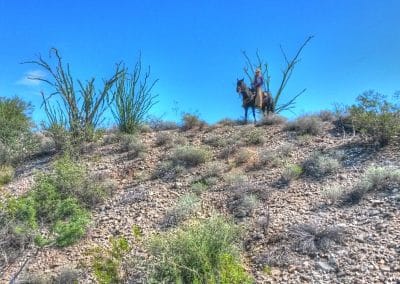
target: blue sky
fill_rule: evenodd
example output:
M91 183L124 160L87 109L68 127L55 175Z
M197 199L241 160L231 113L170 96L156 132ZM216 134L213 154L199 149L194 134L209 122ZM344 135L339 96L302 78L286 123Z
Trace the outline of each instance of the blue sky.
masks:
M73 76L82 80L89 79L94 76L99 79L111 76L115 63L122 60L132 68L140 52L144 66L150 65L153 77L160 79L153 92L159 95L158 102L151 114L167 119L178 119L181 112L198 112L202 118L211 123L227 117L235 119L243 116L240 99L235 90L236 78L243 77L244 58L240 50L245 50L253 58L257 50L270 65L272 93L276 92L281 79L281 70L285 63L278 46L282 45L289 57L293 56L299 46L310 35L316 36L305 49L282 98L283 102L306 87L308 91L298 99L295 111L297 115L331 107L334 102L348 104L353 103L356 96L366 90L373 89L389 95L400 89L400 0L369 1L365 0L315 0L299 1L293 0L217 1L130 1L126 0L100 1L0 0L0 96L19 96L35 104L34 119L39 120L45 116L39 106L41 101L40 90L46 90L44 85L26 79L26 75L32 73L41 74L36 66L19 64L24 61L35 59L39 53L46 57L51 46L58 48L64 60L70 63Z

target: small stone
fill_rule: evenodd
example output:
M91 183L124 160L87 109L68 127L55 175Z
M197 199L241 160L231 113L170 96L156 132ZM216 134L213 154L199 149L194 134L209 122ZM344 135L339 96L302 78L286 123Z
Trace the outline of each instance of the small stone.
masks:
M386 272L390 272L391 270L389 266L385 265L381 265L380 268L380 270Z
M331 272L335 270L335 268L334 268L327 263L322 261L318 261L316 264L316 266L317 268L326 272Z

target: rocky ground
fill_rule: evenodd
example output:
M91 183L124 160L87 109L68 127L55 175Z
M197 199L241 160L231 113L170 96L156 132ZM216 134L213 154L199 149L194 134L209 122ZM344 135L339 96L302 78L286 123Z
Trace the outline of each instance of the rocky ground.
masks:
M244 263L258 283L400 283L400 190L392 187L389 191L368 194L358 204L342 206L328 198L325 191L329 188L351 189L370 165L400 167L399 146L390 146L380 149L364 144L359 137L344 137L327 121L321 134L314 136L299 136L292 132L284 131L282 125L264 126L215 125L200 129L152 131L141 134L140 139L146 147L145 154L137 156L131 152L121 151L121 145L113 139L106 139L101 143L89 146L82 158L94 174L101 175L117 182L117 188L112 197L94 211L91 228L84 238L75 245L63 249L47 248L36 253L34 249L26 249L17 260L6 267L1 273L0 282L6 284L26 260L25 273L55 274L66 267L80 270L80 283L95 283L89 267L86 252L96 244L106 245L110 236L123 235L132 241L135 253L146 255L142 248L132 235L132 226L140 227L145 238L162 229L165 217L176 204L180 197L192 190L191 183L208 170L211 163L217 163L220 170L213 185L201 194L201 208L193 214L199 217L207 216L216 211L228 215L234 215L237 222L247 228L242 242ZM197 145L207 145L212 153L211 161L183 172L176 177L152 177L162 161L168 159L176 144ZM340 153L340 169L332 174L322 178L314 178L304 175L285 184L281 178L287 164L300 164L315 151L326 153ZM30 189L35 171L47 171L56 156L47 156L27 163L17 170L16 178L2 190L2 196L19 195ZM330 229L337 233L326 247L300 246L296 232L306 232L306 228L317 230ZM235 209L235 185L240 184L259 198L251 210ZM244 142L248 134L255 129L263 134L261 144ZM262 153L283 153L276 160L257 165ZM306 235L312 244L320 244L318 236ZM172 138L171 142L158 146L161 136ZM227 155L231 143L238 146ZM242 179L240 183L232 180Z

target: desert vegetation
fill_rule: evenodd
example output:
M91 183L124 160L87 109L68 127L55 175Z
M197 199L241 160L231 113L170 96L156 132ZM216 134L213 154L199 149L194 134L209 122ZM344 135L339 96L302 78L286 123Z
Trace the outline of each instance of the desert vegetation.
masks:
M99 91L94 90L94 79L87 81L74 80L68 67L54 48L55 66L40 57L32 63L40 66L51 75L45 82L54 88L54 96L42 95L48 121L39 132L33 130L29 104L17 98L0 98L0 237L0 256L1 281L20 281L24 283L188 283L239 283L324 282L353 283L363 274L364 280L372 283L378 279L389 283L400 276L396 227L399 223L397 212L399 203L400 167L398 157L398 107L393 101L374 92L367 92L358 97L356 103L339 111L325 111L289 120L275 114L254 125L244 125L232 119L225 119L210 126L197 114L183 113L180 123L145 118L155 101L152 89L157 80L151 81L149 71L142 73L140 60L131 74L121 63ZM113 107L116 124L115 129L102 129L105 107ZM378 248L375 243L386 243L385 248ZM60 103L50 104L54 98Z

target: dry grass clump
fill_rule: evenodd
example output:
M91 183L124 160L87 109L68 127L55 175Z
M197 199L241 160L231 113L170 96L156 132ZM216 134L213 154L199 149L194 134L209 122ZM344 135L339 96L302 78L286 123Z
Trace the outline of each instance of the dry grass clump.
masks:
M288 235L292 242L292 247L296 252L307 255L314 256L320 251L328 251L334 243L341 244L344 240L344 231L342 228L333 226L329 227L322 227L317 225L311 224L301 224L299 225L293 226L290 230Z
M356 204L361 201L365 194L370 192L383 191L387 191L400 188L400 169L395 168L391 167L370 167L361 179L359 183L354 186L350 191L343 194L342 199L342 204Z
M174 165L179 165L185 167L194 167L204 163L208 160L211 156L210 152L207 149L198 147L190 146L182 146L175 148L170 158Z
M233 126L238 125L238 122L235 120L233 120L229 118L225 118L223 119L222 119L216 123L217 125L226 126Z
M203 141L204 143L213 147L222 147L227 145L228 140L225 139L219 135L215 134L210 134L206 136Z
M282 174L281 175L281 181L282 181L287 184L288 184L294 180L299 178L303 172L303 168L299 165L295 164L287 164L283 170Z
M329 110L322 110L316 115L324 122L333 122L337 120L337 117L335 113Z
M173 143L173 137L171 133L167 132L158 132L155 138L155 145L159 147L161 146L172 147Z
M272 115L264 116L262 119L258 124L261 125L281 125L285 123L286 123L287 119L284 117L277 114L270 114Z
M177 123L172 121L165 121L161 119L154 118L148 121L148 123L149 127L155 131L172 130L178 129L179 127Z
M244 144L249 146L252 145L261 145L263 144L265 140L264 136L265 134L265 130L259 128L245 127L241 132L240 137L242 137L242 142L243 140Z
M324 198L324 199L328 200L330 204L334 204L338 202L341 198L343 196L344 190L343 188L337 185L332 185L334 186L330 186L324 189L321 193Z
M316 135L320 134L322 130L323 124L322 120L319 117L315 116L302 116L293 121L288 122L284 128L284 130L289 131L295 131L297 134L302 135L307 134L312 135Z
M244 149L240 149L238 153L236 154L235 159L235 164L237 165L241 165L246 163L250 161L250 160L254 155L255 154L251 151L247 149L243 148Z
M194 194L188 194L181 196L177 204L174 208L167 212L163 219L161 220L160 225L161 228L164 229L177 226L178 224L192 216L199 207L200 203L200 200L198 196Z
M129 134L123 134L120 139L121 139L121 148L120 148L122 152L128 152L128 155L130 159L132 159L138 157L143 157L146 151L146 148L144 144L139 140L137 136Z
M334 173L338 172L341 166L338 160L327 155L324 155L320 153L315 152L307 159L302 163L302 167L305 175L315 178L321 178Z

